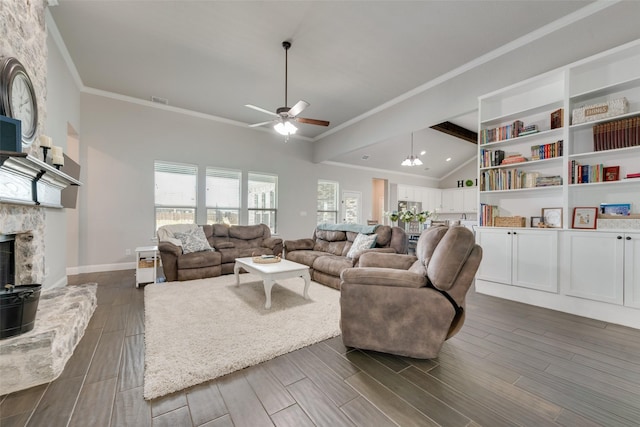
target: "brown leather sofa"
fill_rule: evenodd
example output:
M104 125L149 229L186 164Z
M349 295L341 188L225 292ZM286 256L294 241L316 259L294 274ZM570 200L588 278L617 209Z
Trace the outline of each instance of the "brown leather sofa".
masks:
M158 247L161 257L164 274L167 281L178 281L191 280L218 276L232 273L236 258L263 255L278 255L282 253L283 247L282 239L278 237L272 237L269 227L264 224L245 226L231 226L220 224L207 225L201 226L208 242L213 250L195 252L184 254L179 240L175 238L174 233L188 230L198 226L194 225L177 224L164 226L158 229Z
M472 283L482 257L482 248L476 244L473 233L463 226L449 227L434 227L422 232L416 247L416 256L391 254L365 253L360 258L359 268L345 269L342 273L340 306L342 338L346 346L377 351L418 358L436 358L445 340L451 337L462 327L465 317L465 297Z
M358 265L361 254L357 254L352 258L346 257L353 243L359 233L354 231L332 230L324 230L317 227L314 231L312 238L293 240L286 240L284 243L286 259L309 266L312 280L336 289L340 289L340 274L344 270ZM380 252L406 254L408 249L408 237L402 228L381 225L367 227L359 226L364 230L377 235L375 246L362 252ZM356 229L353 225L345 225L345 229ZM332 228L340 228L339 224Z

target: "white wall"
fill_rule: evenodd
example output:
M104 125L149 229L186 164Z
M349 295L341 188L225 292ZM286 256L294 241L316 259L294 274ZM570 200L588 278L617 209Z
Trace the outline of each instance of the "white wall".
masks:
M467 163L440 181L439 188L445 189L446 188L453 188L458 187L458 181L465 181L470 179L475 182L478 175L478 165L477 160L475 157L473 160Z
M54 144L62 147L65 152L67 148L67 131L69 123L75 130L80 130L80 92L68 69L56 44L49 35L47 39L48 52L47 63L47 95L46 100L47 116L41 133L51 136ZM67 250L68 245L77 246L77 241L73 239L69 240L67 234L67 210L47 208L45 214L45 274L44 287L66 285Z
M271 131L265 132L98 95L83 93L81 99L80 163L82 187L79 202L80 222L79 271L98 271L125 266L134 261L134 256L125 256L125 250L149 244L154 232L154 195L153 170L154 160L164 160L198 165L201 173L208 166L278 174L279 180L278 233L284 239L311 237L316 221L316 191L318 178L339 181L340 190L353 190L363 192L363 218L370 218L372 206L372 178L381 178L393 181L426 185L420 178L381 173L377 171L311 163L313 143L293 140L284 143L282 137Z

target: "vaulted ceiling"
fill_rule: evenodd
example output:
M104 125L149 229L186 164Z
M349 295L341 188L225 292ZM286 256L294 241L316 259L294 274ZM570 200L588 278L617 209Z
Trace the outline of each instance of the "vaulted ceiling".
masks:
M354 121L371 111L393 104L395 100L418 87L588 5L588 1L155 1L59 0L59 5L49 9L84 88L144 100L154 97L166 98L171 106L219 117L243 125L268 120L270 116L243 106L253 104L272 111L284 105L284 51L281 44L284 39L293 42L288 57L288 106L302 98L311 104L301 116L331 121L329 128L305 124L298 125L302 140L319 141L329 132ZM362 156L369 155L370 168L409 172L398 165L410 152L410 132L414 131L415 151L427 150L429 156L443 160L426 168L414 169L411 173L440 178L476 155L476 145L430 129L407 129L404 133L361 150L343 153L330 160L350 164L361 164ZM476 121L473 111L449 119L454 123L475 131Z

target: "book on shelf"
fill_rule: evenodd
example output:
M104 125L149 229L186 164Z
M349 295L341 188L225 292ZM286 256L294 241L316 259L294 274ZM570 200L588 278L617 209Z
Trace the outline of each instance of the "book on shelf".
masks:
M500 165L507 165L511 164L518 163L526 162L527 160L525 157L520 154L513 154L515 155L510 155L505 158L501 161Z
M640 173L627 173L626 178L626 179L635 178L640 178Z
M560 140L555 142L541 145L537 145L531 146L531 150L532 160L539 160L553 158L562 156L562 145L563 141Z
M593 125L593 151L600 151L638 146L640 145L640 116L627 118Z
M603 164L583 165L573 160L569 164L569 180L570 184L576 184L600 182L605 181L605 168Z
M480 143L483 144L505 140L506 140L518 137L524 126L523 122L519 120L515 120L512 124L502 126L495 128L485 129L481 130L480 135Z
M517 190L517 189L532 188L536 187L539 176L539 172L528 172L515 168L510 169L493 169L482 171L480 175L480 187L481 191Z
M498 216L498 206L481 203L480 209L479 222L479 226L494 226L494 218Z
M480 167L483 168L488 167L499 166L504 158L505 154L504 150L494 150L480 149Z
M546 176L544 177L538 177L536 180L535 186L537 187L556 186L562 185L562 177L560 176Z
M537 133L539 132L538 129L530 129L532 130L527 130L520 132L519 136L524 136Z
M564 124L564 112L562 108L559 109L555 111L553 111L550 115L550 129L562 128Z

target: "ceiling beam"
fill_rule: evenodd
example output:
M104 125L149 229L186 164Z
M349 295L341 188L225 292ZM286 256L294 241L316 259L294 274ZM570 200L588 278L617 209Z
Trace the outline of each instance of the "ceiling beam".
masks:
M447 121L431 126L430 128L450 135L464 140L472 143L477 144L477 133L457 125L448 121Z

